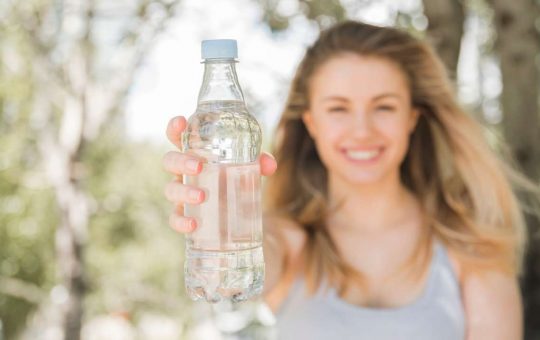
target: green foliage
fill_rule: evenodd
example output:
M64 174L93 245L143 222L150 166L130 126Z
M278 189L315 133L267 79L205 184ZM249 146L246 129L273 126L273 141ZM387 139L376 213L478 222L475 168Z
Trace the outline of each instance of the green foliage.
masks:
M43 287L50 287L53 280L54 248L54 227L58 223L53 192L47 184L43 174L40 170L40 164L35 146L39 137L30 130L23 110L16 116L6 111L5 104L0 127L0 149L2 153L0 157L0 277L14 278ZM27 301L23 298L8 295L0 288L0 315L7 338L11 338L25 323L25 317L37 306L32 302ZM24 88L16 86L8 91L8 87L1 87L0 98L4 99L10 97L12 105L25 105L17 100ZM16 83L18 79L11 79Z
M136 319L140 310L161 312L183 319L187 302L184 297L182 272L183 238L168 228L167 217L171 207L163 197L163 188L169 176L161 169L162 149L143 143L132 142L123 135L123 122L115 119L121 112L110 112L105 129L96 140L84 144L84 152L76 164L78 178L88 199L91 212L89 230L84 256L88 293L85 303L85 318L111 312L124 312ZM38 16L38 8L52 6L48 1L30 1L19 4L12 3L0 5L0 10L10 14L0 21L0 145L0 262L0 319L5 337L12 340L28 324L29 318L43 300L49 299L51 289L59 283L55 261L55 231L61 220L54 191L45 173L43 156L47 154L40 152L41 130L45 125L56 126L61 107L53 106L55 121L45 122L34 112L43 106L36 101L36 90L51 84L40 82L43 77L43 62L63 62L59 59L49 60L39 52L24 30L36 29L43 18ZM19 14L32 19L27 22L20 22Z
M291 19L300 14L319 25L320 28L325 28L336 22L342 21L347 18L347 12L340 0L298 0L297 4L291 1L275 0L257 0L263 10L263 14L262 21L267 24L271 31L276 33L288 30ZM295 5L298 8L294 9Z
M54 229L58 221L53 192L47 183L41 168L41 164L36 146L39 141L39 131L31 127L29 98L32 94L32 85L28 76L31 71L27 62L28 54L21 53L24 57L14 62L13 56L19 51L24 51L26 47L14 27L0 26L0 33L3 37L4 53L0 55L0 151L0 226L0 279L7 278L19 280L43 288L43 295L54 280ZM24 326L27 315L36 308L36 301L31 301L25 296L24 288L19 296L10 295L0 286L0 318L3 324L5 336L10 339Z
M156 310L180 316L187 302L183 296L183 238L168 227L167 218L172 207L163 199L163 187L170 178L161 168L161 157L163 150L144 143L127 142L119 133L121 126L112 124L84 153L87 175L83 184L91 196L93 215L90 225L89 241L86 253L86 261L91 290L87 299L87 313L93 315L111 312L123 312L136 317L138 312L142 309Z
M184 298L182 269L183 259L183 238L168 227L167 219L171 206L163 199L163 187L170 178L161 168L161 156L164 150L147 144L127 141L118 131L122 130L120 124L111 124L99 139L87 147L83 155L84 173L83 185L88 193L92 212L85 258L89 291L86 302L86 317L90 318L95 315L120 312L127 313L136 319L140 311L154 310L178 317L181 322L186 306L190 303ZM37 159L23 160L25 154L31 154L36 144L27 142L32 130L12 130L10 134L4 131L0 138L0 149L11 150L9 158L3 154L0 175L0 191L2 195L0 202L0 275L21 280L41 287L45 295L55 283L54 252L54 230L59 221L53 192L47 185ZM0 317L3 322L7 338L11 338L25 325L27 317L35 309L36 304L17 297L4 294L0 293Z

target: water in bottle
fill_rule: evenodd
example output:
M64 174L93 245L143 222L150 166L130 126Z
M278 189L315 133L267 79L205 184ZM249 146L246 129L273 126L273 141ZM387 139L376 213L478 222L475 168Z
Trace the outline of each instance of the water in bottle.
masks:
M210 302L217 302L222 300L241 301L262 293L264 277L264 263L262 249L261 182L258 159L261 143L261 130L257 121L247 110L235 70L237 47L235 40L219 39L202 41L202 57L205 68L196 111L190 118L183 139L184 152L203 158L203 170L198 176L184 176L184 183L202 188L205 192L206 199L201 205L185 205L185 215L197 219L197 229L186 237L185 285L188 295L195 300L204 299Z

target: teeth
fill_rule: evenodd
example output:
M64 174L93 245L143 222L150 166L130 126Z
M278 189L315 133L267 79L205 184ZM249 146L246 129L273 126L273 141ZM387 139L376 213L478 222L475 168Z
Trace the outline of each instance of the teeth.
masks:
M380 152L380 150L366 151L358 151L348 150L347 153L348 157L349 157L356 160L368 160L373 158L377 156Z

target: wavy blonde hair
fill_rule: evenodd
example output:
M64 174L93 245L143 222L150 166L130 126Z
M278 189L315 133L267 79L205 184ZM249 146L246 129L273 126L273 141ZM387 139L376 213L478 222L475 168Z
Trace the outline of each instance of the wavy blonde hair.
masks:
M345 53L384 58L398 65L406 76L410 89L412 105L420 111L418 123L410 138L410 145L400 169L402 182L418 199L427 219L427 228L422 239L425 246L434 235L443 242L449 250L458 257L463 270L496 269L516 276L520 271L526 237L524 218L511 184L515 178L517 183L526 187L527 181L500 159L487 143L482 127L469 116L457 103L453 89L441 60L427 43L395 28L375 26L347 20L322 32L318 40L308 49L295 74L281 119L278 124L274 150L278 165L277 172L268 179L265 194L266 212L283 216L294 221L306 232L307 240L302 252L304 275L312 291L318 287L324 276L343 291L352 277L361 284L362 274L353 269L340 255L326 228L325 220L332 209L328 206L327 185L327 171L320 160L314 143L300 117L309 107L309 84L315 73L329 59Z

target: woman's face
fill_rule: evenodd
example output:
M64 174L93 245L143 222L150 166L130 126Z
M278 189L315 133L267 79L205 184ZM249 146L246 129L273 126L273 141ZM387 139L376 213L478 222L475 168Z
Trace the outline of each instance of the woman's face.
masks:
M416 124L418 113L411 108L410 92L405 76L398 66L385 59L374 57L363 57L351 54L331 58L317 70L310 84L310 110L303 115L303 120L316 145L320 157L327 169L331 178L335 176L349 184L364 184L382 181L389 176L399 176L399 168L408 149L409 137Z

